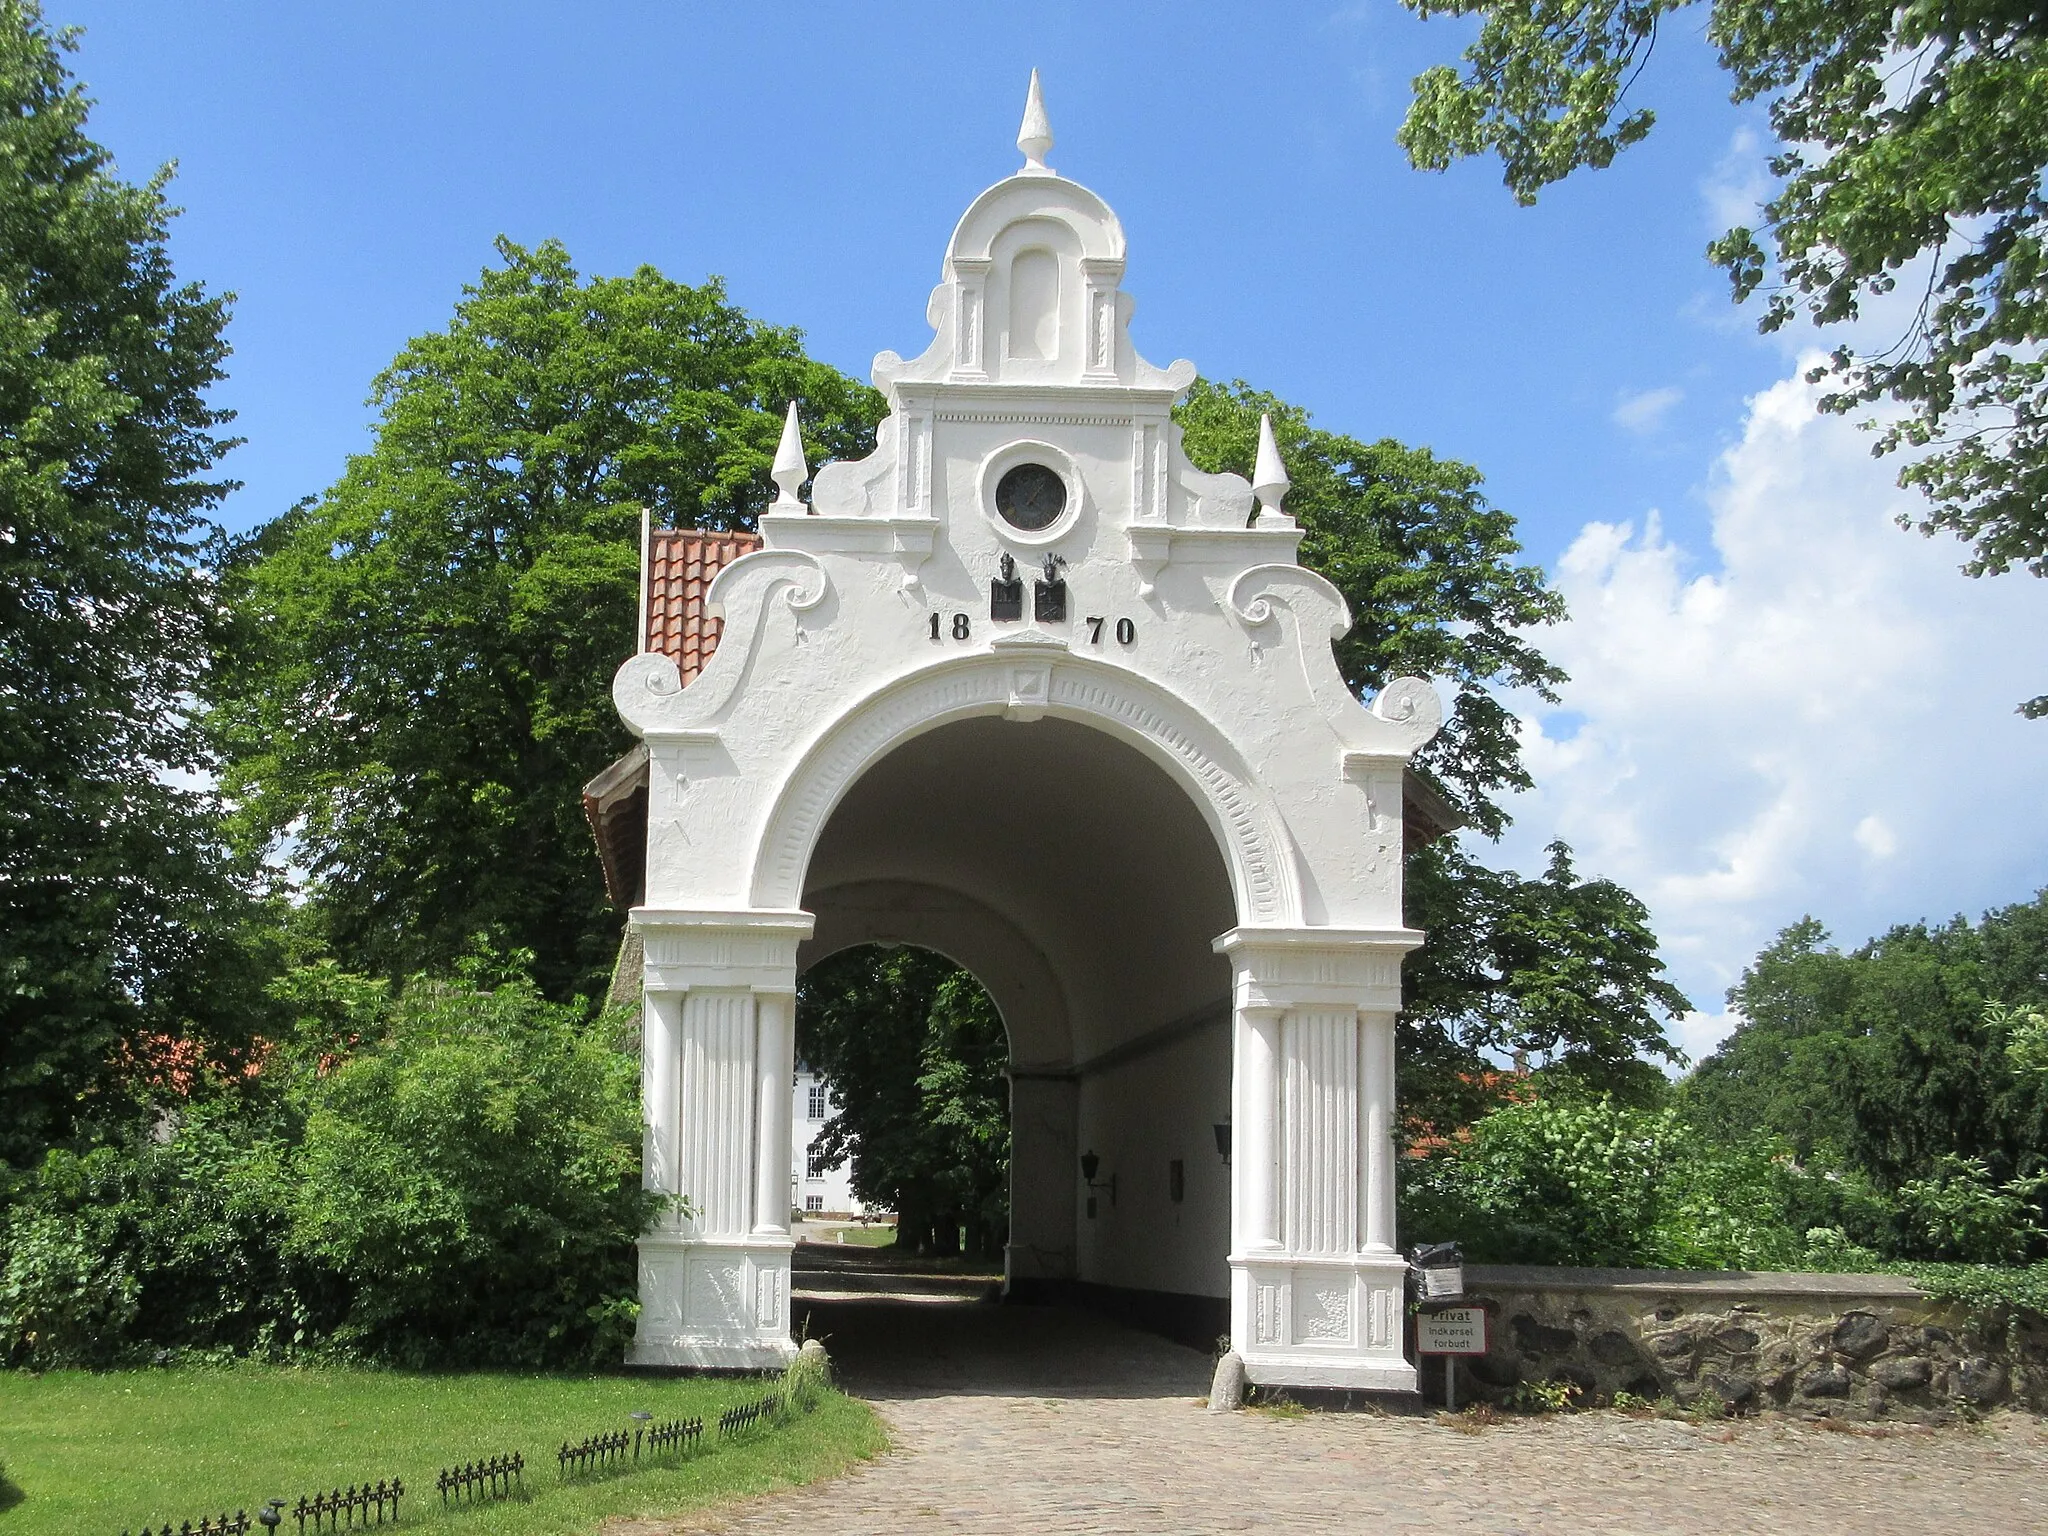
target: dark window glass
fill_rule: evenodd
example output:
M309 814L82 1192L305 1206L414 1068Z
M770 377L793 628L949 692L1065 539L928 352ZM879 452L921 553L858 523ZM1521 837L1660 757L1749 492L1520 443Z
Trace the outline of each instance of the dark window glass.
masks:
M1041 464L1028 463L1016 466L1005 473L997 484L995 498L998 513L1010 525L1023 531L1037 531L1048 527L1058 520L1065 508L1066 488L1063 480L1055 471Z

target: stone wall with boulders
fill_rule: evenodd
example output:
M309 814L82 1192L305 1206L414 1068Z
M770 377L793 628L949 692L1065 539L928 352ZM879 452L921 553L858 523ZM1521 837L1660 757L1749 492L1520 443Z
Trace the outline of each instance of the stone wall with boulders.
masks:
M1459 1399L1503 1401L1520 1382L1572 1381L1589 1394L1611 1399L1619 1392L1691 1405L1710 1392L1738 1413L1779 1410L1810 1416L1940 1422L2005 1406L2048 1410L2048 1321L2031 1314L1984 1318L1933 1300L1905 1280L1893 1276L1469 1266L1466 1303L1488 1309L1488 1354L1458 1360ZM1442 1362L1429 1358L1420 1371L1425 1394L1442 1395Z

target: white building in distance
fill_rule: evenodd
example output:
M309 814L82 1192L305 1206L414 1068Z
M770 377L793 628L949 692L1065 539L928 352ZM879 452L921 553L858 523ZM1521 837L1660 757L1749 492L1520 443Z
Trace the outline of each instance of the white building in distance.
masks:
M867 1214L867 1208L853 1194L850 1162L835 1168L825 1168L812 1153L812 1147L837 1106L828 1081L800 1061L795 1072L792 1111L794 1157L791 1172L791 1210L806 1217L860 1217Z

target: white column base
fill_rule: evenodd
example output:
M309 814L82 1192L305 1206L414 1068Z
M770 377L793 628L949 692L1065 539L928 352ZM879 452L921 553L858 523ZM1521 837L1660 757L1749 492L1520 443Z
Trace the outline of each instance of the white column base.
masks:
M1404 1355L1406 1263L1397 1254L1297 1255L1283 1253L1232 1255L1232 1345L1244 1360L1248 1377L1257 1384L1416 1392L1416 1370Z
M790 1259L794 1241L787 1237L688 1237L656 1232L638 1239L641 1307L635 1338L625 1357L629 1365L728 1370L779 1370L797 1355L790 1334Z

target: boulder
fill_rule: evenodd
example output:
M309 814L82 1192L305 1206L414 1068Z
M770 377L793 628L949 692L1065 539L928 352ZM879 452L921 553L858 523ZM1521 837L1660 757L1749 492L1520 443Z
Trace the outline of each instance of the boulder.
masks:
M1932 1363L1921 1356L1880 1360L1872 1369L1871 1374L1874 1380L1889 1391L1908 1391L1927 1387L1932 1375Z
M1527 1313L1519 1313L1512 1319L1511 1330L1518 1348L1526 1355L1535 1356L1564 1354L1570 1351L1578 1340L1572 1329L1546 1325Z
M2005 1395L2008 1382L2005 1368L1997 1361L1982 1356L1966 1358L1959 1362L1955 1375L1955 1389L1958 1396L1975 1406L1988 1406L1997 1402Z
M1885 1322L1870 1312L1852 1310L1841 1317L1833 1329L1831 1341L1834 1349L1848 1358L1859 1360L1878 1353L1888 1344L1889 1328Z
M1838 1362L1829 1361L1819 1365L1800 1380L1797 1390L1805 1397L1819 1399L1848 1398L1851 1388L1851 1375L1847 1368Z
M1618 1366L1632 1364L1641 1358L1632 1341L1621 1331L1610 1329L1597 1334L1591 1341L1590 1348L1595 1358L1603 1364Z
M1660 1358L1669 1360L1691 1352L1697 1345L1697 1335L1690 1330L1681 1329L1653 1336L1649 1342L1652 1352Z

